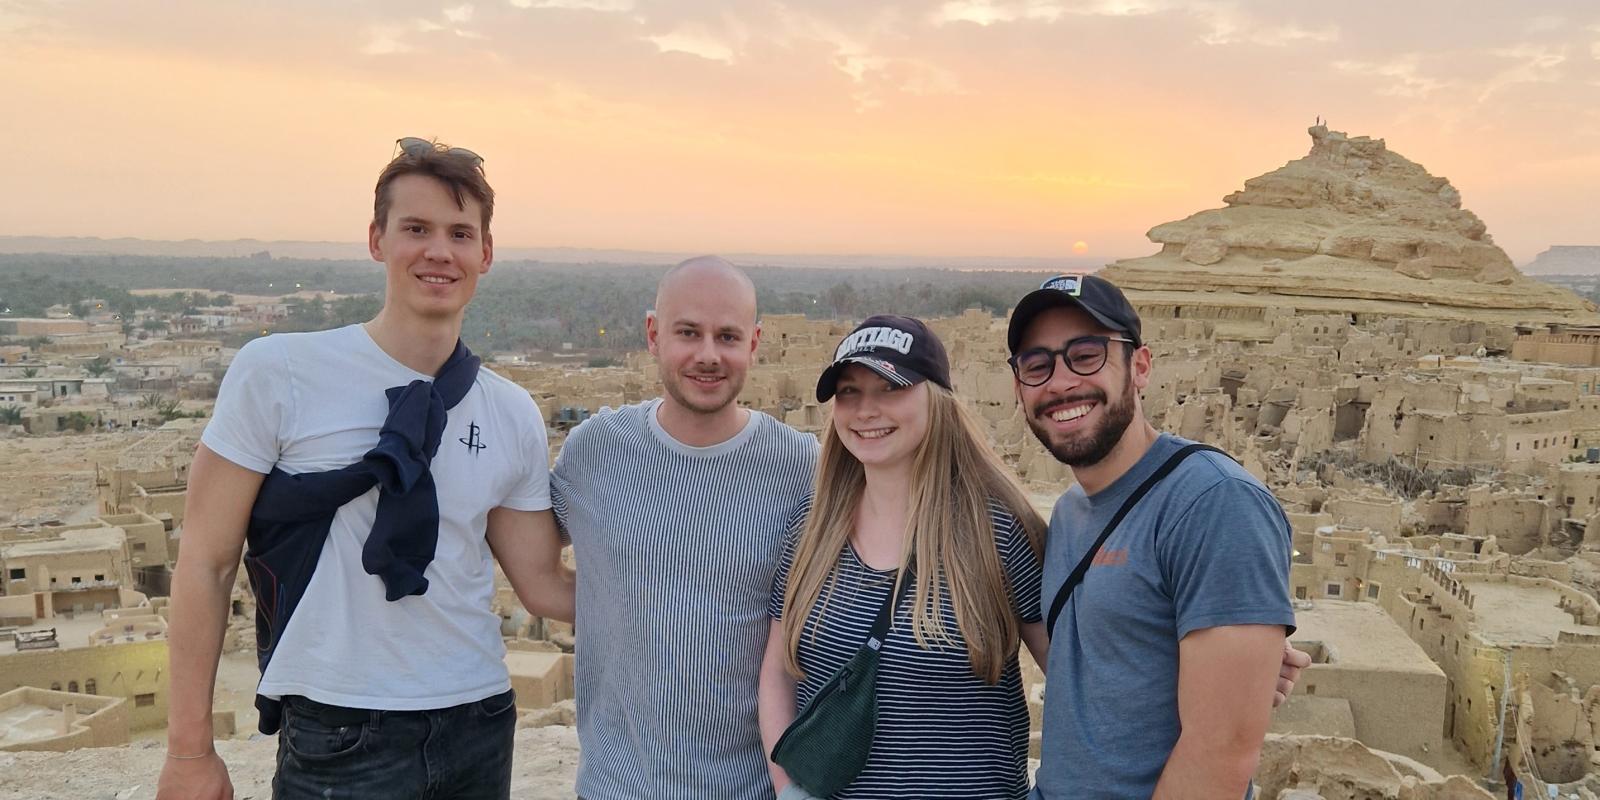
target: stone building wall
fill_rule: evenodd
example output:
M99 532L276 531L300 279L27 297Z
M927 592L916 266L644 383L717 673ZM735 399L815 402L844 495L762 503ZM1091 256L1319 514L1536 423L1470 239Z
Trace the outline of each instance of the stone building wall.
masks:
M165 639L126 644L28 651L0 654L0 691L26 686L57 691L75 686L86 693L92 680L96 695L128 698L131 730L138 731L165 726L168 701L168 648Z
M132 513L104 515L96 518L99 523L124 530L132 569L165 566L169 561L167 528L164 523L146 513L137 511Z
M1511 356L1519 360L1534 362L1544 362L1582 366L1600 366L1600 337L1591 335L1553 334L1529 334L1517 337L1512 346Z
M1483 643L1471 634L1470 612L1465 603L1432 578L1432 573L1419 591L1387 593L1385 608L1411 637L1446 674L1445 732L1469 758L1486 769L1493 759L1498 723L1498 694L1503 686L1504 652Z
M116 607L119 587L133 587L132 574L125 533L120 528L87 527L64 531L59 538L0 545L0 569L4 570L5 594L56 593L55 608L76 606L91 608L98 603L106 607Z
M1409 756L1425 763L1438 764L1444 724L1446 677L1436 673L1341 666L1337 663L1315 664L1304 673L1303 682L1318 697L1334 697L1348 700L1355 720L1356 738L1369 747Z
M0 730L0 751L30 751L65 752L81 748L111 747L128 743L130 727L129 701L121 698L97 696L78 693L23 687L0 693L0 718L9 710L28 706L55 711L50 722L60 721L65 730L44 738L7 737Z

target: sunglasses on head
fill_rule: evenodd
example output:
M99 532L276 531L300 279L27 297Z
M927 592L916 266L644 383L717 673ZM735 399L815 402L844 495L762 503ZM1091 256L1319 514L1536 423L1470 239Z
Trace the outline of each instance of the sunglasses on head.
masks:
M481 166L484 160L481 156L470 150L464 148L443 146L436 142L416 137L402 137L396 141L396 151L415 157L420 156L431 151L440 153L448 157L462 158L469 161L476 167Z

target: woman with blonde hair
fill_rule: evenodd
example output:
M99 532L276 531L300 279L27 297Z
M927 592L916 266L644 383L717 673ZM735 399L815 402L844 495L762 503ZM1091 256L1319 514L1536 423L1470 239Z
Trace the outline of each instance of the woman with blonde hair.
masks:
M834 400L811 502L796 515L774 583L771 631L762 670L759 703L763 740L777 754L770 770L783 800L828 795L841 798L1024 798L1028 791L1026 761L1029 721L1018 665L1019 641L1042 663L1047 646L1039 605L1044 524L971 415L951 392L948 359L940 341L918 320L893 315L869 318L842 342L817 387L818 401ZM841 725L837 711L811 707L857 700L862 683L872 683L855 725ZM858 760L834 747L853 736L864 737ZM805 775L791 775L779 764L808 765ZM868 674L858 668L865 656L872 664Z

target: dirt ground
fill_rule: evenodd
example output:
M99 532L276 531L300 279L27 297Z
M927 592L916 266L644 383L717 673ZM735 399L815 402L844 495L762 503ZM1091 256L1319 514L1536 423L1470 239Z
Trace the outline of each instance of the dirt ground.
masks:
M256 733L257 715L254 707L255 689L259 682L260 676L253 649L244 649L223 654L219 662L213 705L215 712L233 711L235 715L236 738L248 738ZM135 732L130 736L135 743L147 741L165 743L166 731L163 727L149 730Z
M95 463L114 464L119 453L150 434L130 431L126 432L41 436L0 436L0 525L58 519L70 523L85 521L92 514L97 498L95 479Z

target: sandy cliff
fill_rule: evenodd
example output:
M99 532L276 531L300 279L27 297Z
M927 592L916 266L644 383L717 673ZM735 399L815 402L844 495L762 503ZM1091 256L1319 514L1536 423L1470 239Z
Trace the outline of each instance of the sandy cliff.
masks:
M1306 156L1246 182L1243 189L1224 197L1225 206L1151 228L1147 236L1163 248L1151 256L1115 262L1100 273L1130 290L1130 297L1140 305L1281 306L1311 313L1356 313L1470 319L1508 323L1562 321L1600 322L1594 305L1567 291L1525 277L1494 242L1482 220L1462 206L1460 193L1445 179L1389 149L1382 139L1348 136L1320 125L1309 128L1313 146Z

